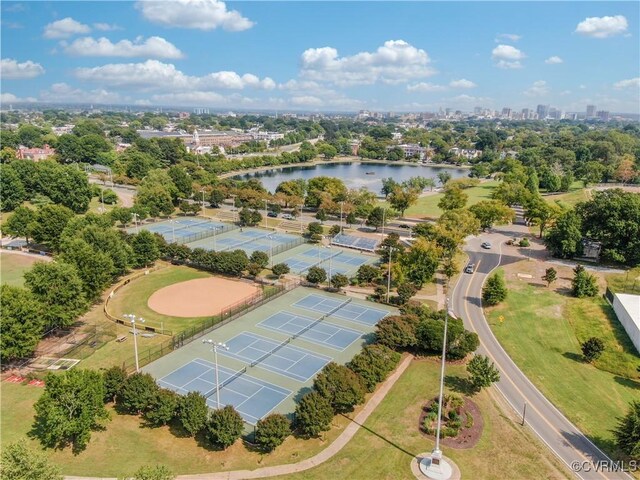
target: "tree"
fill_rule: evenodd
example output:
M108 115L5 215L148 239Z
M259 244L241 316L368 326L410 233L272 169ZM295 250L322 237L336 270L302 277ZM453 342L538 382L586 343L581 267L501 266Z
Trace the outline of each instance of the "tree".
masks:
M317 266L312 266L314 267L309 268L306 278L307 281L316 285L325 282L327 278L327 274L326 270L322 268Z
M175 417L178 404L178 395L171 390L161 388L157 390L155 397L152 401L149 409L144 414L145 419L152 425L165 425Z
M249 261L256 264L262 268L266 268L269 262L269 256L267 253L257 250L253 252L249 258Z
M143 466L135 472L130 480L174 480L176 477L171 470L167 467L163 465L156 465L154 466Z
M206 399L200 392L192 391L183 396L179 400L177 410L177 417L185 431L189 433L193 437L206 426L209 410L207 406Z
M412 205L418 200L418 193L419 193L416 189L398 186L396 186L388 197L388 200L392 207L400 212L401 216L404 216L404 212Z
M546 227L562 213L559 207L552 205L545 201L541 197L537 197L533 201L529 202L524 215L538 224L540 229L539 237L542 238Z
M120 394L127 378L127 374L123 367L113 366L103 372L103 379L105 391L105 397L104 399L105 403L110 402L115 402Z
M631 401L627 412L624 417L618 419L618 425L613 431L617 446L624 454L636 460L640 459L640 401Z
M467 365L467 371L470 375L470 380L474 390L479 391L483 388L488 387L493 383L500 381L500 373L493 363L489 359L489 358L483 355L475 355Z
M184 168L176 166L172 166L167 171L178 191L179 198L189 198L193 193L193 181L192 179Z
M252 262L250 262L247 266L247 271L249 275L253 277L257 277L263 269L259 264Z
M324 209L319 209L314 217L322 223L327 220L327 215Z
M85 449L91 437L91 431L100 428L109 417L104 405L105 390L102 375L96 371L73 369L60 374L47 374L45 381L45 390L34 406L36 412L35 423L35 430L40 440L45 446L62 448L71 444L75 453Z
M459 209L463 208L466 204L468 199L468 195L462 191L462 189L456 186L445 188L444 194L438 203L438 207L443 210L452 210Z
M2 314L0 318L0 330L2 334L0 338L0 360L6 362L13 359L30 357L35 350L42 336L44 324L42 317L43 307L27 289L9 285L0 285L0 310Z
M403 283L397 286L397 290L398 296L402 304L407 303L411 297L412 297L416 294L418 290L414 284L408 283Z
M420 288L432 279L437 269L440 262L441 250L434 241L428 241L423 238L418 238L413 244L400 258L399 262L406 279L417 287Z
M552 267L551 267L547 269L546 268L545 275L542 276L542 280L546 281L548 288L551 284L551 283L555 282L557 278L557 271Z
M51 328L67 327L73 324L76 318L86 309L87 303L83 290L83 285L75 266L60 262L36 262L31 269L24 274L25 284L31 291L36 299L43 304L42 317L46 325Z
M380 277L380 270L377 268L371 265L364 264L359 267L356 274L357 279L359 284L369 284L373 283L376 279Z
M505 300L508 292L506 286L503 275L499 272L490 276L483 288L482 295L483 300L487 305L492 306L496 305Z
M224 407L212 411L207 424L207 437L214 445L219 446L225 449L233 444L242 434L244 426L243 420L239 413L229 404Z
M447 358L452 360L457 359L461 359L478 348L479 342L477 334L466 330L461 319L450 318L448 322L448 329L446 347ZM439 354L441 353L444 336L444 310L430 315L419 323L416 329L417 345L418 349L434 354Z
M351 212L347 215L346 220L346 222L349 226L350 228L353 224L357 223L357 217L355 213L356 212Z
M416 329L419 322L417 317L410 315L405 315L401 316L395 315L391 315L382 319L376 326L376 330L375 334L377 343L388 347L394 350L404 350L414 348L417 344Z
M511 222L515 219L515 211L501 202L495 200L489 201L485 200L469 207L469 211L473 213L480 222L480 226L484 230L492 228L496 224L505 224Z
M240 211L239 216L240 226L254 226L259 224L262 220L262 216L259 212L255 210L251 210L245 207Z
M118 401L121 406L127 411L133 414L140 414L145 412L150 409L157 395L159 388L154 379L150 374L142 373L135 373L126 379L119 396Z
M273 274L277 276L279 278L283 275L287 274L290 270L289 266L285 263L281 263L273 265L272 270Z
M548 232L544 239L544 243L550 251L552 255L562 258L570 258L574 256L578 256L582 254L582 220L574 210L570 210L560 215L555 224Z
M7 480L63 480L63 477L58 467L50 463L44 454L29 448L26 440L22 439L17 442L6 445L3 449L0 461L0 478Z
M100 200L106 204L111 205L115 205L118 201L118 197L116 193L112 190L110 189L104 189L104 190L100 195Z
M314 381L314 388L319 394L328 399L335 413L346 413L352 411L354 406L363 402L365 390L360 377L345 366L330 361L317 376Z
M588 273L582 265L577 265L574 269L574 277L572 280L572 293L576 298L591 297L598 295L598 289L597 280L595 276Z
M375 207L366 218L366 225L374 227L376 231L388 221L389 217L385 215L385 211L383 207Z
M338 290L348 285L349 284L349 280L347 276L343 274L338 273L333 275L330 281L332 286Z
M152 217L156 217L161 214L166 215L170 215L175 211L169 191L162 185L142 185L138 188L134 203L134 208L143 209Z
M12 211L18 207L25 200L26 196L25 188L23 184L15 170L9 166L1 165L0 168L0 190L2 194L0 202L0 211Z
M323 229L322 225L318 222L310 222L307 227L307 232L308 230L309 235L320 235L323 233Z
M305 394L300 400L296 407L295 412L296 427L305 435L312 436L318 436L322 431L329 431L334 414L330 401L316 391L312 391Z
M604 342L600 338L596 337L591 337L581 344L581 348L583 355L584 360L589 363L591 363L596 360L600 357L605 348Z
M377 344L372 344L364 347L361 352L354 356L352 360L346 366L362 378L364 386L368 392L373 392L377 384L385 379L390 372L396 367L401 358L400 354L383 345Z
M140 232L132 237L130 242L133 249L134 266L139 268L151 265L159 258L160 254L158 246L154 235L149 230L141 230Z
M442 171L437 174L437 177L442 186L445 186L450 179L451 181L452 175L447 171Z
M69 220L75 215L70 209L60 205L44 205L38 209L31 229L33 238L36 242L46 244L56 251L59 249L59 243L60 237Z
M35 211L27 207L19 206L13 212L2 226L3 232L16 237L25 237L26 241L28 242L31 235L31 230L33 227L33 223L35 220Z
M122 226L125 226L131 222L133 217L133 213L131 209L124 207L115 207L108 213L115 221L119 221Z
M266 451L272 451L284 441L291 434L291 423L286 416L276 413L268 416L258 421L256 427L255 439L257 444Z

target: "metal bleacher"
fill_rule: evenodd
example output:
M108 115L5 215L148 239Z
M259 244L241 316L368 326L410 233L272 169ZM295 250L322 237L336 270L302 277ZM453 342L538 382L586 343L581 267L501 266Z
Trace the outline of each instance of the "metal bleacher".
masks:
M371 252L375 251L380 241L376 239L343 234L339 234L334 236L331 243L338 246L355 249L358 250Z

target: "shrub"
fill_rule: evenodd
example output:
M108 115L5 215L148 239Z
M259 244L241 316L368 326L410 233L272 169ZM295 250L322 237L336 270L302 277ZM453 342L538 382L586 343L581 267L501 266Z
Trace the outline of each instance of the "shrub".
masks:
M632 401L629 405L629 409L625 416L619 419L619 423L613 432L616 440L616 444L623 453L633 459L640 460L640 401Z
M362 383L362 379L355 373L345 366L330 361L317 376L314 382L314 388L319 394L328 399L335 413L344 413L352 411L354 406L364 402L365 389Z
M325 269L317 266L309 268L306 278L307 281L316 285L326 281L327 277L327 273Z
M286 274L290 272L290 270L289 266L285 263L281 263L273 265L272 270L273 274L279 277Z
M331 278L331 284L334 288L339 289L343 288L349 284L349 280L347 276L343 274L337 273Z
M304 435L313 436L318 436L321 432L329 430L334 413L329 400L321 395L315 390L304 395L300 400L295 411L296 426Z
M206 398L199 392L193 391L184 396L179 399L177 410L177 417L184 429L192 436L194 436L205 427L209 410L206 403Z
M574 277L572 280L572 293L576 298L591 297L598 295L598 287L596 277L588 273L582 265L579 265L574 268Z
M599 358L604 350L605 348L604 342L600 338L592 337L587 340L581 344L581 348L583 355L585 361L590 363Z
M283 414L272 414L258 421L256 431L255 439L257 444L267 451L271 451L281 444L291 434L291 423Z
M523 238L519 241L518 245L521 247L525 247L525 248L530 246L530 243L528 239L527 238Z
M269 262L269 256L267 253L257 250L253 252L249 258L249 261L258 265L262 268L266 268Z
M378 383L384 380L387 376L397 365L400 360L400 354L381 344L373 344L364 347L362 351L355 356L346 366L360 376L367 391L372 392Z
M467 370L471 377L471 383L476 391L480 391L484 387L489 387L491 384L500 380L500 374L498 370L488 357L481 355L475 355L467 365Z
M207 423L207 436L211 443L224 449L232 445L242 434L244 426L242 417L230 404L220 409L214 410L211 414Z
M483 300L487 305L492 306L496 305L505 300L508 293L505 282L501 272L497 272L489 277L482 291Z
M131 413L138 414L142 413L151 407L156 397L159 388L152 376L148 374L135 373L127 378L124 384L118 400L119 404L127 411Z
M105 390L105 402L115 402L122 390L126 381L127 377L126 371L122 367L114 366L104 371L103 375Z
M178 406L179 399L177 394L171 390L160 388L157 392L155 397L151 403L150 407L144 414L145 419L152 425L158 426L161 425L165 425L175 417Z

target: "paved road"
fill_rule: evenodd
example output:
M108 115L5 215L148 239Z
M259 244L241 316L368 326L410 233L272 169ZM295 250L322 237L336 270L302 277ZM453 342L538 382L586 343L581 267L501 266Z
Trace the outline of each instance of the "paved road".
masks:
M598 472L595 465L603 465L611 460L579 431L564 415L560 413L528 379L509 357L493 334L484 316L480 301L482 286L488 274L499 265L523 259L503 252L501 243L510 237L499 233L495 233L470 239L466 248L471 261L476 264L475 274L463 274L453 291L451 297L453 312L463 318L466 327L478 334L480 341L479 353L489 356L501 372L501 379L496 385L500 392L517 412L521 414L526 401L526 423L541 439L581 480L627 480L633 477L621 472ZM489 239L493 245L492 250L481 250L480 243ZM571 466L578 462L580 466L588 466L592 471L577 471Z

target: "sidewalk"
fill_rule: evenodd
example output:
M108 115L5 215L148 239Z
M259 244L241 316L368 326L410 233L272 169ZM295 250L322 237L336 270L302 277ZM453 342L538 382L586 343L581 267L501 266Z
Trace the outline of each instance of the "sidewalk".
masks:
M324 450L312 457L297 463L259 468L255 470L240 470L223 472L183 475L176 476L178 480L238 480L264 478L295 473L307 470L323 463L330 459L336 454L350 441L367 419L380 403L413 360L413 356L409 355L404 358L396 369L382 385L372 396L364 407L338 437ZM88 477L66 476L64 480L99 480L101 477ZM115 479L101 479L105 480L117 480Z

